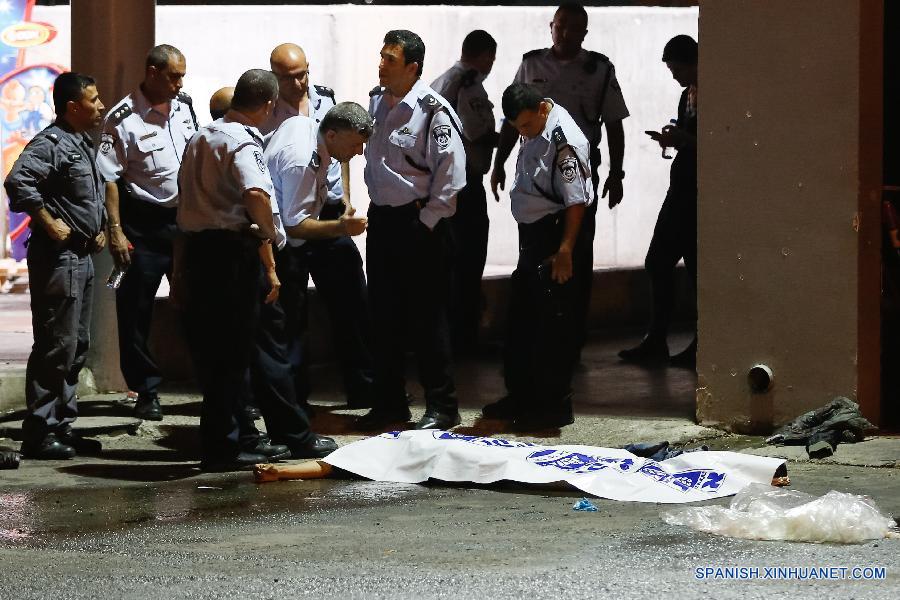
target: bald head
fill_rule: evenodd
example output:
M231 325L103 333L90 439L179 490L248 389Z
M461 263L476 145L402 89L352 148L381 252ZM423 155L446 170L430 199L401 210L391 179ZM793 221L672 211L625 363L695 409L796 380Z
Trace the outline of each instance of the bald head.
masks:
M210 98L210 113L213 119L216 120L223 117L231 107L231 103L234 93L234 87L223 87L216 91Z
M309 68L306 56L302 48L294 43L285 43L275 47L270 56L270 68L279 80L279 95L284 101L293 106L297 105L308 95L309 75Z

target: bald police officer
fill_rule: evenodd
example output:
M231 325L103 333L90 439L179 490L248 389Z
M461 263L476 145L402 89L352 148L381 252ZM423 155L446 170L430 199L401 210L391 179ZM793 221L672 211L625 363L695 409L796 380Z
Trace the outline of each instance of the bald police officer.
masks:
M94 163L94 147L86 132L101 123L103 107L93 78L73 72L58 76L52 88L57 120L33 138L18 157L4 183L12 212L26 212L31 218L27 257L31 298L34 343L26 369L26 416L23 422L22 455L36 459L67 459L82 451L99 450L99 442L77 438L70 429L78 414L76 386L88 352L94 274L91 254L100 251L105 243L104 227L106 219L103 183Z
M590 176L589 159L591 146L568 111L528 84L513 84L504 91L502 102L504 116L522 137L517 163L516 176L510 194L512 214L519 225L519 259L511 280L507 337L504 358L504 373L508 396L482 410L486 418L514 419L516 427L525 430L564 426L573 422L571 379L577 353L576 322L573 313L574 294L581 274L578 261L585 259L581 247L588 242L584 229L586 211L594 196Z
M380 86L372 90L369 111L376 123L375 131L366 147L365 179L371 202L368 215L367 262L368 285L375 330L375 407L357 422L362 429L379 429L410 418L405 389L405 333L408 325L413 328L420 380L425 391L426 413L415 427L446 429L460 423L456 393L452 376L447 319L452 241L447 219L455 214L457 193L465 186L465 153L459 119L449 102L420 80L426 47L419 36L407 30L392 30L385 35L379 66Z
M606 130L609 155L609 173L602 190L602 197L609 196L608 205L610 209L621 202L623 194L622 182L626 173L622 170L624 150L624 135L622 120L629 116L615 72L613 64L603 54L582 49L582 44L587 32L588 16L582 4L567 2L559 6L550 25L553 44L551 48L530 51L524 55L514 81L533 85L568 111L591 145L591 162L593 187L595 192L599 185L600 145L603 125ZM580 262L580 268L584 269L578 285L576 312L579 335L579 354L586 338L587 313L590 299L593 268L593 243L585 245L586 260ZM503 189L505 181L504 164L517 140L515 130L508 123L501 128L501 136L491 178L492 188L497 199L497 187ZM589 239L593 242L596 224L595 219L598 203L594 202L589 206L585 224Z
M135 414L138 418L157 421L163 418L157 391L162 375L148 347L148 341L155 297L163 276L171 273L174 238L177 230L175 219L178 196L177 176L186 145L198 128L190 97L180 91L186 71L186 60L178 48L163 44L153 48L146 57L144 80L134 91L113 107L104 123L97 161L98 168L106 181L106 200L109 222L110 252L117 267L128 270L115 294L121 370L129 389L138 393Z
M481 281L486 261L489 224L483 178L490 168L492 154L497 141L493 108L483 84L495 61L497 44L493 37L484 30L476 30L469 33L463 41L460 60L432 83L432 88L445 98L457 112L462 124L463 140L466 151L466 186L459 192L456 212L450 220L456 240L466 240L458 245L454 264L453 299L451 310L451 327L454 350L458 353L470 352L476 348L482 308Z

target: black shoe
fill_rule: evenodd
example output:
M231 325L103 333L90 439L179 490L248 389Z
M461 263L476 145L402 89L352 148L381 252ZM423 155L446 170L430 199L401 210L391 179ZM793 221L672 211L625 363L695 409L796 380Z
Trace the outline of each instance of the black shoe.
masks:
M677 367L692 369L696 369L697 339L696 336L686 349L671 357L670 364Z
M417 430L431 429L446 430L456 426L462 422L458 411L452 414L442 413L430 411L426 411L425 415L413 426Z
M54 433L48 433L42 440L35 442L26 441L22 443L21 452L24 457L29 459L46 460L60 460L73 458L76 454L75 449L71 446L64 444L59 441Z
M246 405L243 410L244 410L246 418L251 421L255 421L261 418L261 413L258 407L251 405Z
M508 420L513 420L518 416L519 408L519 404L510 394L497 401L487 405L482 408L482 416L487 419Z
M85 438L74 432L70 424L66 423L56 433L57 438L60 442L73 448L79 454L92 455L99 454L102 450L102 443L96 439Z
M312 439L304 445L292 447L290 453L292 459L317 458L323 458L339 448L334 439L322 435L314 434Z
M250 470L257 464L272 462L266 455L247 452L241 452L229 459L223 459L206 460L202 461L200 466L201 470L209 472L220 472Z
M136 402L134 412L134 416L139 419L153 421L161 421L163 418L159 397L155 396L139 396Z
M267 441L264 441L260 438L257 444L253 448L249 448L245 451L252 454L260 454L266 456L270 462L274 462L286 459L291 457L291 451L288 446L279 444L272 444Z
M378 430L386 430L389 425L401 424L405 426L411 420L411 414L407 406L400 406L402 407L389 409L379 408L374 408L364 415L356 419L355 424L356 429L367 431Z
M570 409L552 412L532 413L524 414L516 418L513 424L514 429L521 431L536 431L550 429L558 429L574 423L574 414Z
M669 353L667 344L665 339L645 337L638 346L630 349L623 350L618 353L619 358L626 362L646 366L657 366L665 364L669 359Z
M0 470L5 470L17 469L19 468L21 456L18 452L6 451L2 451L0 454Z

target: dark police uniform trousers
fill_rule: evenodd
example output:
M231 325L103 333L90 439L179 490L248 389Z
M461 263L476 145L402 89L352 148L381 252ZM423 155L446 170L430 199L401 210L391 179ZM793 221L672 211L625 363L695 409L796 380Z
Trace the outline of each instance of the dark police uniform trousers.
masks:
M483 180L484 175L476 169L467 168L465 186L457 195L457 211L449 220L453 230L453 236L457 243L455 249L453 277L453 302L450 308L453 346L456 351L471 349L477 343L483 303L481 284L486 261L488 243L489 223L487 211L487 198Z
M559 248L564 229L565 211L561 210L530 224L519 224L519 259L510 281L511 288L508 309L506 342L504 352L504 377L507 390L517 404L520 415L535 415L571 412L571 381L578 350L578 333L577 298L585 253L582 246L588 241L587 211L573 251L573 277L563 285L552 281L549 259Z
M405 391L405 366L406 334L411 326L420 382L424 389L427 411L453 415L459 410L451 370L451 354L448 329L447 306L449 301L453 243L451 229L445 219L440 219L432 232L419 220L419 206L414 202L400 207L370 205L368 213L367 262L368 286L373 322L376 373L375 382L376 407L399 411L405 409L407 402Z
M154 396L162 379L160 371L148 348L149 336L155 297L163 275L171 275L174 238L177 232L176 218L177 208L159 206L133 198L121 184L119 188L121 226L125 235L134 247L131 257L132 264L116 293L116 308L119 336L120 367L129 389L143 396Z

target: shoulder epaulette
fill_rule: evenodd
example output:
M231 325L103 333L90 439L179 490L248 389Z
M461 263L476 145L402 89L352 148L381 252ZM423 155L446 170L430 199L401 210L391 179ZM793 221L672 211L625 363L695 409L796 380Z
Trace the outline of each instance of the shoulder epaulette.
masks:
M551 139L554 143L558 151L559 151L570 145L561 126L556 126L551 134Z
M335 102L335 94L334 90L326 86L314 85L315 90L319 95L324 96L330 97Z
M310 161L309 166L314 169L319 169L321 162L320 156L316 150L313 150Z
M443 106L432 94L427 94L419 99L419 102L425 110L433 111Z
M177 95L177 99L181 102L182 102L188 105L192 105L192 99L187 93L183 92L179 92Z
M461 81L461 87L469 87L474 84L478 76L478 72L474 69L468 69L463 75Z
M369 97L373 97L385 94L385 88L381 86L377 86L369 92Z
M536 49L531 51L530 51L523 54L522 59L525 60L535 57L541 54L544 50L545 49Z
M56 125L50 125L42 131L37 134L33 139L37 139L39 136L44 137L52 141L53 143L58 144L60 140L60 135L50 130L56 128Z
M114 125L118 125L133 112L127 103L119 106L111 111L110 115L110 119L113 121Z
M610 62L608 57L600 53L592 51L587 52L588 57L584 65L585 71L590 74L595 73L600 63L608 63Z

